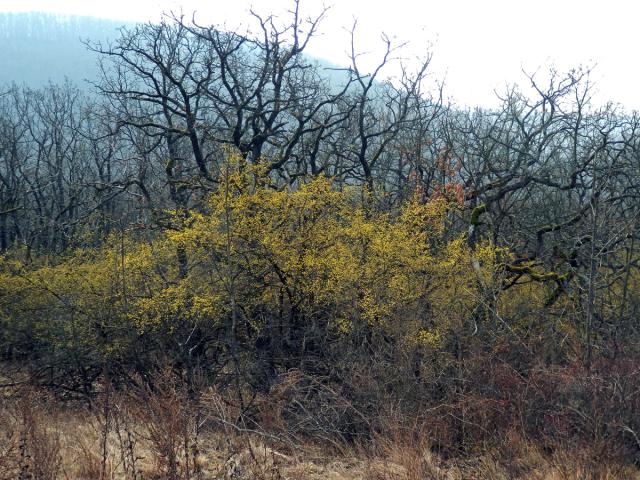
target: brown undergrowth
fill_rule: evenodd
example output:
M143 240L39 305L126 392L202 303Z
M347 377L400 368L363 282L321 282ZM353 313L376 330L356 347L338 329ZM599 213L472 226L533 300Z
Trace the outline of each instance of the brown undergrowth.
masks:
M185 480L234 479L278 480L291 479L310 480L331 479L335 480L508 479L560 480L597 479L640 479L639 471L622 457L604 454L599 443L589 445L535 440L515 431L500 433L503 438L455 455L447 454L434 441L434 426L423 417L409 418L401 412L390 410L376 422L378 431L368 437L349 441L341 435L332 435L328 425L349 416L357 416L356 408L334 391L315 392L327 403L323 408L306 403L301 393L321 388L298 373L293 373L268 394L251 398L242 407L237 400L240 395L180 382L170 372L162 372L151 382L137 379L125 388L117 388L103 378L90 402L64 401L47 390L26 384L4 389L0 406L0 479L39 480ZM310 435L314 424L317 435Z

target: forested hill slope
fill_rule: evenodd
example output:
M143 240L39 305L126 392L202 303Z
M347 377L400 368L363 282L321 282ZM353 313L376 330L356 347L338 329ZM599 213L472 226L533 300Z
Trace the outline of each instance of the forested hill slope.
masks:
M85 80L95 78L97 71L97 59L94 53L88 51L82 41L88 39L94 42L118 38L123 22L89 17L65 16L36 12L32 13L0 13L0 85L14 82L36 88L50 82L58 83L68 78L80 86L85 85Z
M50 82L59 84L67 78L80 88L91 88L87 81L97 80L98 72L98 58L95 53L87 49L85 41L105 43L120 38L120 28L134 26L134 23L92 17L70 16L39 12L25 13L0 13L0 85L15 83L38 89ZM345 81L345 74L336 70L337 66L326 61L313 59L324 67L323 76L339 86Z

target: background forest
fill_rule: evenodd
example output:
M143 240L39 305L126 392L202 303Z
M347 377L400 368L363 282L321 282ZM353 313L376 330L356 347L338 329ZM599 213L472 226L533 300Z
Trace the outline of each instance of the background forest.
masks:
M502 94L500 108L470 110L450 105L429 74L429 52L419 66L396 68L400 76L385 78L386 67L402 64L402 49L384 36L385 52L374 70L362 70L355 29L350 68L336 68L316 62L304 52L322 18L304 18L295 2L289 20L253 14L255 36L220 30L180 17L124 28L114 41L88 41L86 47L99 66L91 89L66 81L39 88L10 84L0 87L0 382L3 394L0 418L13 427L0 440L0 478L61 478L60 438L42 426L55 408L87 413L99 437L92 469L77 478L150 478L137 467L136 445L153 444L160 478L217 478L202 466L204 432L253 435L285 452L315 444L337 455L354 448L363 455L385 455L403 468L358 478L454 478L451 464L480 457L485 478L635 478L640 460L640 393L639 310L640 117L614 105L593 105L588 70L534 75ZM275 452L259 456L249 442L253 478L278 478ZM534 451L558 477L534 476L541 467L522 460L524 450Z

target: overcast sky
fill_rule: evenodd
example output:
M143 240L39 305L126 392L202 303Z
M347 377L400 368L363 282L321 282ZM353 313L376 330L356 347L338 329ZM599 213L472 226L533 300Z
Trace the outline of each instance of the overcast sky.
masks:
M344 63L349 45L345 28L352 25L354 18L358 19L358 50L371 52L371 62L381 47L380 33L385 32L399 42L408 41L409 45L404 51L409 58L433 52L432 73L446 83L445 92L460 103L468 105L491 105L495 97L494 90L503 91L507 83L526 83L522 72L547 71L552 64L559 72L580 66L596 66L592 77L597 89L595 97L599 102L610 101L618 102L630 109L640 109L640 44L638 32L640 2L636 0L527 0L386 0L328 0L324 3L330 8L319 35L310 47L310 53L337 63ZM262 13L272 12L282 15L292 4L286 0L0 0L0 11L43 11L137 21L157 20L163 10L197 11L197 18L206 23L225 24L231 28L247 24L247 11L250 6ZM322 0L301 0L303 10L312 14L322 7Z

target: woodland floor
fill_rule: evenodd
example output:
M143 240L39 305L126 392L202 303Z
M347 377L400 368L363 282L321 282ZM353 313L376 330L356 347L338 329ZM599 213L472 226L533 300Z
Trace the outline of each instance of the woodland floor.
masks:
M31 394L18 401L3 401L0 410L0 423L4 425L0 434L0 479L119 479L172 479L347 480L485 479L489 480L526 479L541 480L640 479L640 473L632 467L598 462L593 451L564 451L546 452L541 448L516 437L505 439L502 447L447 460L436 454L425 443L401 437L376 439L363 447L351 446L325 448L312 443L296 447L277 445L264 434L239 433L222 429L204 429L196 436L182 435L169 420L157 417L139 418L135 425L129 419L122 423L113 415L107 423L99 408L91 410L52 407L51 403L40 402L37 396ZM121 407L115 402L108 407L117 413Z

